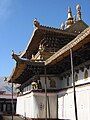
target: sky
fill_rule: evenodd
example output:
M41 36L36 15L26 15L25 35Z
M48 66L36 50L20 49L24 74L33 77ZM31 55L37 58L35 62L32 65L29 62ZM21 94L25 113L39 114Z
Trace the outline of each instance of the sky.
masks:
M42 25L58 28L60 28L61 24L66 21L67 17L67 12L68 6L70 6L72 11L73 17L76 13L76 5L79 4L81 5L81 10L82 18L90 27L90 0L0 0L0 76L6 77L11 75L13 69L15 65L15 61L13 60L11 54L13 49L15 53L23 52L25 49L29 41L31 36L34 29L33 22L34 18L37 18L38 22Z

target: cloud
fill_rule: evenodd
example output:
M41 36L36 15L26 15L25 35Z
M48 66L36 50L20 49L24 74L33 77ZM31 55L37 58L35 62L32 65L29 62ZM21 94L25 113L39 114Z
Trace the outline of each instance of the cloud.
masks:
M7 18L11 13L11 6L12 0L0 0L0 18Z

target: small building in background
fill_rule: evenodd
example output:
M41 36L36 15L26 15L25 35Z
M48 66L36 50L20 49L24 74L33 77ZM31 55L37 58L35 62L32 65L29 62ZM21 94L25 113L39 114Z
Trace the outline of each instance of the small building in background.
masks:
M11 83L8 83L7 80L2 77L0 77L0 114L12 114L12 87ZM15 89L13 92L13 114L17 113L16 112L16 106L17 96L17 92Z

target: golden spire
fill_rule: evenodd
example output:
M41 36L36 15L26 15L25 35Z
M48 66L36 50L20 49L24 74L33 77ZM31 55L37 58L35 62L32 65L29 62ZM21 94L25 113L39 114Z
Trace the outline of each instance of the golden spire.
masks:
M71 8L72 7L68 6L68 19L72 19L72 15Z
M81 6L79 4L76 6L77 14L78 21L81 20Z
M73 23L73 19L71 9L69 5L68 8L68 17L66 23L66 28L69 28Z

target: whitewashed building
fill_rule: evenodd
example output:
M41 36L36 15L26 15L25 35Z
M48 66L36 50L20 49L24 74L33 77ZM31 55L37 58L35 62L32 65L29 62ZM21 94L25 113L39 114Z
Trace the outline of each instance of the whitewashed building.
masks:
M82 20L81 15L81 9L80 5L77 5L77 19L72 17L71 7L68 8L68 17L66 21L66 28L64 28L64 24L61 25L61 29L53 28L40 25L40 24L35 18L34 23L35 27L29 42L24 52L19 56L13 53L12 54L13 60L14 58L16 62L16 66L15 66L10 78L10 81L21 84L19 88L20 90L19 94L17 98L17 114L19 114L32 119L43 119L47 118L52 119L60 119L73 120L77 119L82 120L90 120L90 65L90 27Z

